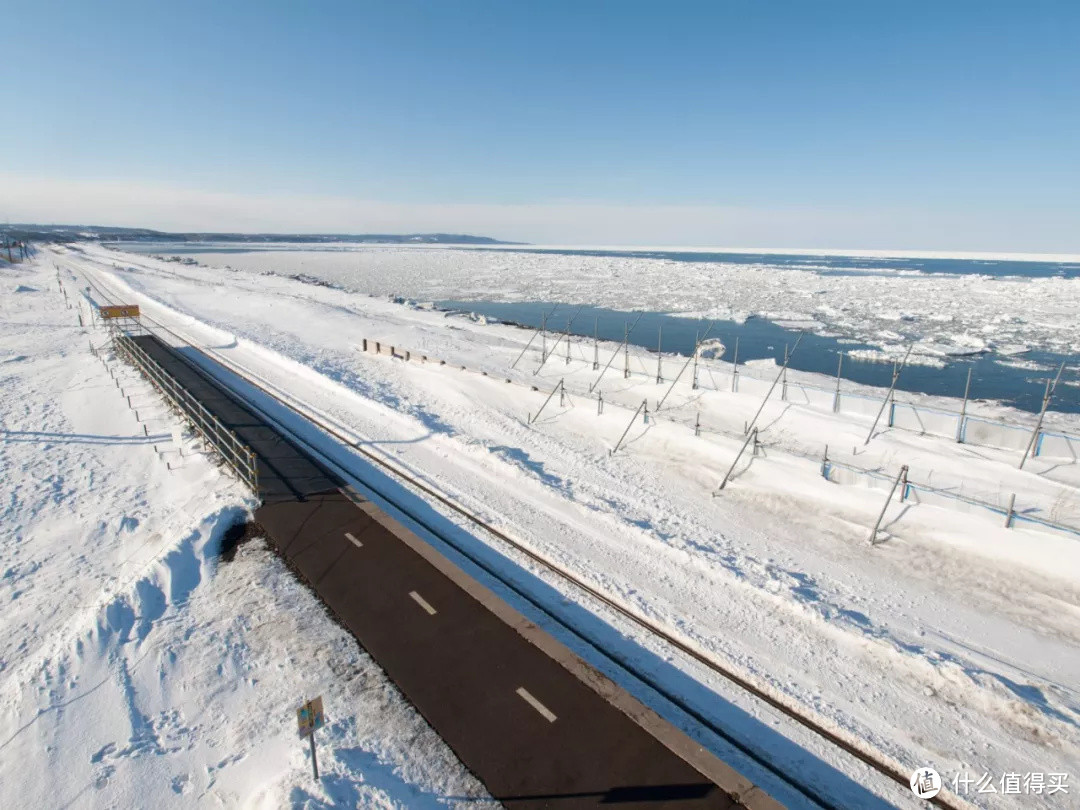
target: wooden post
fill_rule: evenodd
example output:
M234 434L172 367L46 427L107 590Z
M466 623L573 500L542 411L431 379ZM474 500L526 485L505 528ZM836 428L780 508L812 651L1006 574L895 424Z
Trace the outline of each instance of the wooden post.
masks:
M571 319L568 317L565 336L566 344L565 364L569 365L571 360L570 337Z
M880 524L886 514L887 508L902 478L906 479L908 468L905 464L896 478L883 507L873 528L869 536L868 540L871 546L876 545L876 538Z
M968 402L973 368L969 366L967 376L963 401L961 410L958 421L956 435L956 442L961 444L964 440L964 427L966 416L966 409Z
M630 374L629 363L628 338L629 333L628 328L628 324L624 321L624 339L623 343L624 347L624 378L629 378Z
M826 443L824 449L821 466L821 473L822 477L828 478L828 446Z
M597 402L598 404L597 415L601 415L603 412L603 403L602 390L597 395Z
M700 411L698 411L696 415L695 427L694 429L696 437L700 436Z
M1013 517L1015 513L1015 503L1016 495L1014 492L1010 498L1009 504L1006 515L1005 526L1007 528L1011 528L1013 521Z
M547 338L546 329L547 315L546 313L542 315L541 335L542 333L542 357L541 366L546 362L547 352Z

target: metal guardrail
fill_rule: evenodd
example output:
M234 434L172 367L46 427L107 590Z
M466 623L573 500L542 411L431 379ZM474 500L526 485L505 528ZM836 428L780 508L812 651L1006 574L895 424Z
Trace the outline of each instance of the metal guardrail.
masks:
M127 335L119 332L113 334L113 345L117 355L133 366L160 392L179 415L191 424L193 428L252 492L258 497L259 490L256 458L254 452L226 427Z

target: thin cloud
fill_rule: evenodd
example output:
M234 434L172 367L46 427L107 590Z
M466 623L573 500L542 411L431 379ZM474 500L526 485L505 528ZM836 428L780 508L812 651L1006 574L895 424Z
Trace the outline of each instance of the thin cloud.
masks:
M458 204L394 203L320 195L250 194L196 190L139 183L0 175L0 215L11 221L144 227L170 231L316 233L396 233L429 232L466 233L543 244L669 245L754 245L776 247L1022 251L1031 250L1076 252L1080 246L1068 217L1034 216L1021 223L1011 218L925 211L843 210L831 208L762 208L729 206L627 205L571 201L536 204Z

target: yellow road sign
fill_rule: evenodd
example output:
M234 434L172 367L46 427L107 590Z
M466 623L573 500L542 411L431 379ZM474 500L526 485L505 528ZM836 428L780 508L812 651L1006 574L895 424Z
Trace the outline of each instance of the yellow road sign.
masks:
M116 305L114 306L103 306L99 307L99 311L101 319L134 318L140 317L139 305Z

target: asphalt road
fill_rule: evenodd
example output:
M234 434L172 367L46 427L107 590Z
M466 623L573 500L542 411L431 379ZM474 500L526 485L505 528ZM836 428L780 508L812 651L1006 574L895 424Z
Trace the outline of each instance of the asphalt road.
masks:
M307 582L495 798L512 808L619 806L662 808L779 808L773 800L595 670L357 492L342 484L255 414L190 368L170 347L148 336L137 338L139 345L257 453L265 503L254 514L281 555Z

